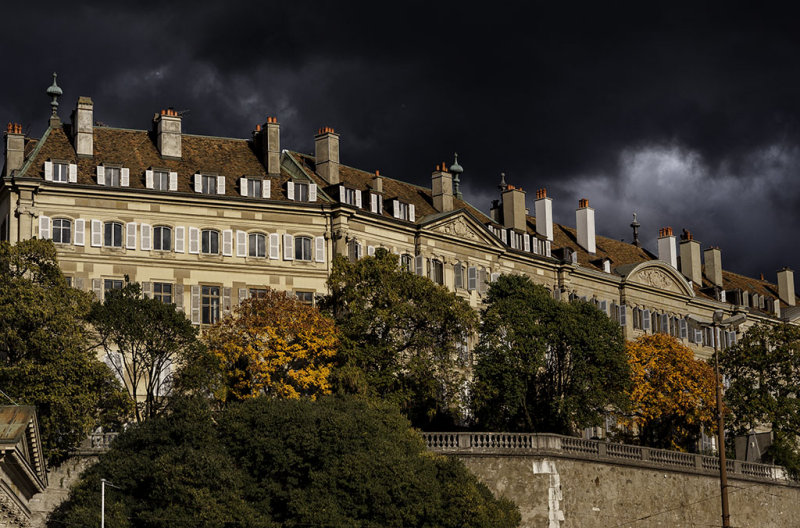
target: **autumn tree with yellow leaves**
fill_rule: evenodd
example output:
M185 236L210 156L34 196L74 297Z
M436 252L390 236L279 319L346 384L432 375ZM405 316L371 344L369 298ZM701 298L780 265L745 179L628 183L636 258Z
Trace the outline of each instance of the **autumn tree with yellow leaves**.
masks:
M284 292L268 289L264 296L244 301L230 314L209 329L204 338L210 352L220 363L220 379L213 391L220 401L242 400L262 395L293 399L330 393L329 375L338 344L337 331L333 320L323 315L315 308L301 303Z
M626 344L631 371L632 381L630 393L631 413L620 420L624 425L633 426L641 443L653 447L687 450L693 446L704 429L708 435L715 429L715 382L713 369L708 363L695 359L692 351L673 337L665 334L655 334L643 336Z

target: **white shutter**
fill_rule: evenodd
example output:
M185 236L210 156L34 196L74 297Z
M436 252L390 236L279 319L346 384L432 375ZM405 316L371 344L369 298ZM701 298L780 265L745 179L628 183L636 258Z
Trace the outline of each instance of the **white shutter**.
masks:
M240 191L240 195L244 197L248 196L248 191L247 178L245 177L240 177L239 182Z
M363 244L357 241L356 246L356 258L360 260L363 256Z
M153 170L149 169L145 171L146 181L146 188L150 189L154 189L154 185L153 178L154 174Z
M529 252L530 252L530 237L527 233L523 235L524 245L524 251Z
M169 191L177 191L178 187L178 181L177 172L169 172Z
M153 298L152 291L152 282L142 282L142 291L145 297L149 298Z
M501 239L503 243L508 244L508 233L506 229L502 229L501 232Z
M76 183L77 181L77 164L69 164L68 169L68 179L69 183Z
M293 236L289 234L283 234L283 249L284 253L283 258L285 260L293 260L294 256Z
M41 214L39 217L39 239L44 240L51 238L51 227L50 218Z
M199 254L200 250L200 233L198 228L194 227L189 227L189 248L188 252L191 254Z
M400 211L400 201L396 199L394 199L393 201L392 199L393 216L398 219L401 218Z
M217 194L220 195L224 195L226 191L225 190L225 181L226 181L224 176L217 176Z
M236 257L247 257L247 234L245 231L237 230L236 235Z
M355 202L356 207L361 208L362 208L362 191L356 189L355 194Z
M315 184L310 184L309 187L309 191L308 198L310 202L316 202L317 200L317 185Z
M688 334L687 323L686 319L680 319L679 322L679 337L682 339L686 339Z
M291 181L287 181L286 184L286 191L287 199L290 200L294 200L294 183Z
M126 249L136 250L136 236L137 224L135 223L131 222L126 224Z
M202 192L202 179L201 175L196 173L195 175L194 173L194 190L197 194L198 193Z
M318 262L325 262L325 241L324 237L320 236L315 238L315 260Z
M280 258L280 235L276 233L269 234L269 258L273 260Z
M85 219L76 219L75 222L74 241L74 245L79 246L85 246Z
M341 203L345 203L346 197L346 190L344 186L343 185L339 185L339 202Z
M374 256L375 252L375 247L370 245L368 245L367 248L367 255L370 256Z
M271 180L269 179L266 179L262 180L262 198L267 199L269 199L271 195Z
M415 269L416 275L423 276L425 275L424 266L425 260L423 256L418 254L415 258Z
M177 253L183 253L185 249L185 226L178 226L175 228L175 232L174 251Z
M152 234L151 225L143 223L141 225L141 242L140 249L143 250L148 251L152 249Z
M241 304L248 298L248 293L249 293L247 288L239 288L238 291L238 303Z
M222 310L223 314L229 314L231 310L231 298L232 288L228 287L222 287Z
M651 317L650 310L646 309L642 311L642 329L645 331L650 331L651 329Z
M95 296L98 301L103 301L102 279L94 278L92 280L92 290Z
M100 220L91 220L91 247L101 247L103 242L102 231L103 225Z
M53 162L51 161L45 161L44 164L44 177L45 181L53 181Z
M415 222L415 208L414 204L409 204L409 221L414 222Z
M184 289L183 284L176 284L174 287L175 295L174 293L173 300L177 311L182 312L184 311Z
M130 178L129 173L129 168L127 168L123 167L122 169L121 167L120 186L123 187L128 187L129 185Z
M222 235L222 252L223 256L232 256L233 252L233 234L232 230L223 230Z
M370 211L373 213L378 213L378 195L371 193L370 194Z
M191 286L191 320L193 324L200 324L201 320L200 315L200 304L201 286Z
M105 185L105 183L104 166L100 165L99 164L96 168L96 180L98 185Z
M474 266L469 266L468 269L468 284L467 289L471 291L477 289L477 268Z

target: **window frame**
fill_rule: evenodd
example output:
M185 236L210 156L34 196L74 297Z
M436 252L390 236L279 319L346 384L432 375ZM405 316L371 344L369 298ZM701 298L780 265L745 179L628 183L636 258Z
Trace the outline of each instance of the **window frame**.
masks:
M162 282L152 282L152 295L154 299L158 299L165 304L174 304L174 288L172 283ZM168 287L169 292L165 292L166 287Z
M246 182L247 188L247 197L252 198L262 198L263 191L263 187L264 183L262 179L254 178L247 178Z
M200 174L201 182L201 194L212 195L217 195L217 176L214 175Z
M302 304L308 305L313 307L315 303L315 291L306 290L298 291L297 290L294 292L296 300ZM310 299L306 298L310 296Z
M310 262L313 260L312 243L312 238L304 235L299 235L294 237L294 260L304 262ZM307 256L305 250L307 246Z
M107 187L121 187L122 168L115 166L104 166L103 169L103 185Z
M173 245L173 235L171 226L160 225L152 227L152 244L153 250L160 251L172 251ZM168 247L163 247L163 234L165 231L169 234ZM160 232L161 236L158 236Z
M69 163L64 162L52 161L53 172L52 173L53 177L52 181L60 183L69 183Z
M404 253L400 255L399 263L402 270L406 272L413 273L414 260L414 256L408 253Z
M103 247L112 248L122 248L124 235L123 230L123 225L121 222L113 221L107 221L103 223ZM117 244L114 236L116 233L116 227L119 231L119 239ZM112 228L111 235L111 243L109 243L109 228Z
M305 202L309 201L309 184L304 182L293 182L294 201L298 201Z
M267 235L263 233L255 232L247 235L248 239L247 246L248 249L247 256L255 258L267 258ZM259 239L261 242L261 247L259 248ZM260 255L259 253L258 249L261 249ZM255 251L254 248L254 241L255 243Z
M113 290L122 289L124 286L124 282L122 279L118 279L105 278L103 281L103 292L104 294L109 291Z
M204 325L210 325L216 323L220 318L220 313L222 301L222 287L213 285L201 285L200 294L200 322Z
M73 221L67 218L52 218L51 235L51 240L56 244L70 244L72 241L72 233L73 235L72 227ZM64 225L66 222L66 240L64 240L65 229ZM58 238L56 235L58 233Z
M202 229L200 233L200 254L205 255L220 255L220 231L213 229ZM216 251L213 251L215 244L216 246ZM208 234L208 240L206 239Z
M442 261L438 259L432 259L430 262L431 269L430 273L430 277L433 282L440 285L444 285L444 265Z
M154 169L152 170L153 178L153 189L161 191L169 191L170 176L169 171L166 171ZM163 176L164 186L161 185Z

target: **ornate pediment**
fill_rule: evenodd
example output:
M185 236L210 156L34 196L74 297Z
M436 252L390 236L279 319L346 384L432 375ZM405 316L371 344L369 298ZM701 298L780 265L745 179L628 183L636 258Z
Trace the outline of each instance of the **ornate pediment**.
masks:
M495 245L500 244L500 241L495 239L482 225L476 222L469 216L462 214L458 214L432 223L426 228L431 232L443 234L458 239L483 244L490 244Z
M693 290L683 277L675 270L666 264L659 261L649 261L631 267L623 272L626 282L637 284L658 289L672 292L683 295L694 296ZM624 271L619 268L618 271Z

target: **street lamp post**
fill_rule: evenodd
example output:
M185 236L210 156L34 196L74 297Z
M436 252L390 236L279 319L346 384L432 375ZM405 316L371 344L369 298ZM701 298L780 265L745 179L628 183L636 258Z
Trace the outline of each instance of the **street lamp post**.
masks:
M114 485L114 484L106 479L101 478L101 528L104 528L105 524L105 489L106 485L119 489L119 487Z

